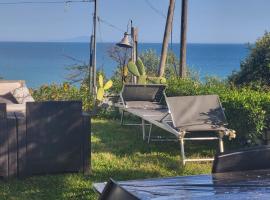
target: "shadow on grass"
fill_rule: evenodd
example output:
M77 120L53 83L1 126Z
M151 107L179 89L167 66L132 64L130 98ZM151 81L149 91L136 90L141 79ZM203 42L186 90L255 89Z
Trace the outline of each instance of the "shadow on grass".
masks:
M104 121L96 121L93 128L94 134L94 138L92 142L92 146L93 152L109 152L119 156L124 155L131 155L135 153L148 153L152 152L167 153L174 156L180 155L180 146L178 142L151 142L148 145L147 141L143 141L142 136L142 131L141 127L137 126L121 126L119 121L110 121L105 124L104 125ZM218 148L217 141L210 141L202 142L196 141L194 142L186 141L185 149L188 156L196 156L201 155L202 157L213 156ZM172 134L167 132L156 127L153 127L152 132L152 136L160 136L164 137L177 138Z

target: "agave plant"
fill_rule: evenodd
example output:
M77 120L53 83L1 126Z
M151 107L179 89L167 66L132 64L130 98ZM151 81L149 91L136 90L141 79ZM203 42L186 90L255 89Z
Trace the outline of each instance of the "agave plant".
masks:
M162 77L150 77L146 75L145 67L141 59L139 58L138 57L136 64L132 61L130 60L128 63L128 69L131 74L137 77L138 77L138 84L145 84L149 83L156 84L162 84L166 83L166 78Z
M102 101L103 101L104 97L105 91L111 88L113 84L112 80L107 81L104 85L104 79L102 75L100 74L98 79L99 87L97 93L97 100Z

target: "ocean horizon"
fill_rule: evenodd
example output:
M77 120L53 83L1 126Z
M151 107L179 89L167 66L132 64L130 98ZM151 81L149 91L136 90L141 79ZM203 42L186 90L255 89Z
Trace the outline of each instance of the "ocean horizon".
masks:
M70 66L89 63L89 43L83 42L0 42L0 77L12 80L25 80L28 86L35 88L44 84L61 83L65 81L69 73L67 69ZM225 78L233 72L239 70L240 64L248 54L249 50L246 44L204 43L189 43L187 46L187 65L193 70L197 71L201 78L208 76L216 76L221 78ZM107 76L110 77L116 68L117 64L109 56L107 52L116 43L97 43L97 68L104 70ZM139 53L152 48L158 55L160 55L162 44L160 43L140 43L138 47ZM172 50L179 58L180 45L175 42L172 46Z

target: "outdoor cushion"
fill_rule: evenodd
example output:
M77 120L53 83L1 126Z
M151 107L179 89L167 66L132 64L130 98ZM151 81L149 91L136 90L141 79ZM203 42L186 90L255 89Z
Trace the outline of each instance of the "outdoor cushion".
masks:
M26 110L26 104L7 104L7 108L5 109L7 109L7 113L14 113L19 115L23 115L24 117Z
M23 104L25 104L27 102L34 102L34 100L29 91L27 87L19 87L21 88L16 88L16 89L12 91L13 96L14 96L18 103Z
M17 104L18 103L11 93L10 92L2 95L0 95L0 103L11 104Z
M13 91L15 89L23 86L23 81L0 81L0 95L3 95Z

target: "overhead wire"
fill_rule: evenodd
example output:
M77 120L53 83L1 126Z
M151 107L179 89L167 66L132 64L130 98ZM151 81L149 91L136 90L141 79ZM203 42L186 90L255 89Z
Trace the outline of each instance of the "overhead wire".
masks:
M98 16L98 21L112 28L121 32L127 32L121 28L120 28L113 24L99 17Z
M159 15L165 19L166 19L166 15L160 10L155 7L149 0L145 0L145 1L150 8Z
M93 0L66 0L62 1L24 1L4 2L0 2L0 5L10 5L27 4L62 4L67 3L65 4L72 3L90 3L95 1Z

